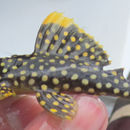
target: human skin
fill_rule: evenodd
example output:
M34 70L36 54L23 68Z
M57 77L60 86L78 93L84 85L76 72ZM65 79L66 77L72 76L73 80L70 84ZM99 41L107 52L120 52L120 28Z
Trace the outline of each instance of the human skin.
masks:
M77 94L79 95L73 95L73 96L77 102L78 106L78 110L76 116L72 119L74 120L64 120L60 119L44 110L38 103L35 97L36 96L20 96L10 97L7 99L0 101L0 130L74 130L106 130L108 119L106 108L104 104L98 98L94 96L90 96L82 94Z

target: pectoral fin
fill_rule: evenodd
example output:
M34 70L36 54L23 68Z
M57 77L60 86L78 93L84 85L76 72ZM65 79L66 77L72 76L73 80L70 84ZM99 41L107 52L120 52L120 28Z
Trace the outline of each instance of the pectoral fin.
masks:
M6 81L2 81L4 82L0 82L0 100L2 100L10 96L15 96L16 94L15 93L10 87L9 83Z
M37 90L36 93L36 95L37 99L41 106L45 108L48 111L55 115L64 119L66 119L71 120L75 114L77 109L76 109L77 107L75 102L72 97L68 95L63 93L59 93L52 89L49 89L45 91L46 90L39 89L41 90ZM45 88L45 86L41 86L44 88Z

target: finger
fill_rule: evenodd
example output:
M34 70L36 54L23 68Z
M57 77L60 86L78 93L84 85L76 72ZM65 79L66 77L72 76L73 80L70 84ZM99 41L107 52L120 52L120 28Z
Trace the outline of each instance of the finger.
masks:
M19 129L20 130L24 130L22 129L26 127L26 125L27 125L34 119L38 116L38 114L42 112L43 110L37 102L37 100L32 96L24 96L20 97L16 96L18 97L9 98L2 101L0 101L0 120L1 126L0 124L0 129L7 130L13 130L11 129L15 130Z
M61 120L57 118L45 111L43 112L28 125L25 129L26 130L53 130L51 129L60 130L73 130L71 129L80 130L87 130L85 129L92 130L106 130L108 116L107 118L107 112L105 107L103 103L97 98L91 96L87 96L81 95L79 96L76 97L76 98L78 105L79 106L78 111L75 117L72 121L62 120Z
M93 130L104 130L106 129L107 119L106 109L105 109L103 104L96 98L85 96L81 95L76 98L77 101L79 106L78 112L75 118L71 121L63 121L51 115L46 112L42 112L43 110L39 105L35 99L36 98L30 97L26 97L9 99L4 101L3 104L1 103L3 107L4 111L3 117L5 117L6 126L10 126L6 129L9 130L11 129L11 127L17 129L23 129L27 124L26 130L37 130L42 129L42 130L46 129L50 130L55 128L57 130L74 129L78 129L82 130L86 129ZM39 114L40 112L40 116ZM104 123L103 121L104 119Z

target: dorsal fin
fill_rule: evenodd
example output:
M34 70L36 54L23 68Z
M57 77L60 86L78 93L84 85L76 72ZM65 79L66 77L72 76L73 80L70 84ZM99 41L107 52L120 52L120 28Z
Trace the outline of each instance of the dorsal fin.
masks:
M103 66L109 64L108 57L108 56L106 53L102 48L102 46L97 43L93 38L93 37L88 34L86 34L84 30L80 29L74 22L73 19L70 19L66 17L64 17L62 13L53 12L48 16L42 24L39 30L36 41L34 54L35 53L41 53L48 52L52 54L62 55L61 56L67 55L72 58L83 60L87 60L91 62L92 61Z

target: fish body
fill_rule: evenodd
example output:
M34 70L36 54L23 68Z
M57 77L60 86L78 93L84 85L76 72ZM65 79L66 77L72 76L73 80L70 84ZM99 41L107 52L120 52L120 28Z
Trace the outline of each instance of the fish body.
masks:
M93 37L87 34L74 23L73 20L63 16L64 15L60 13L54 12L48 16L41 26L36 40L35 49L33 53L29 55L15 55L11 57L3 58L0 59L0 98L1 100L8 97L13 95L20 94L35 93L38 101L40 105L50 112L62 118L67 119L72 119L76 112L77 106L73 98L63 92L68 92L83 93L101 95L106 95L119 96L129 98L130 94L130 82L125 79L123 75L123 69L107 70L103 70L104 66L109 64L108 56L102 48L93 38Z

